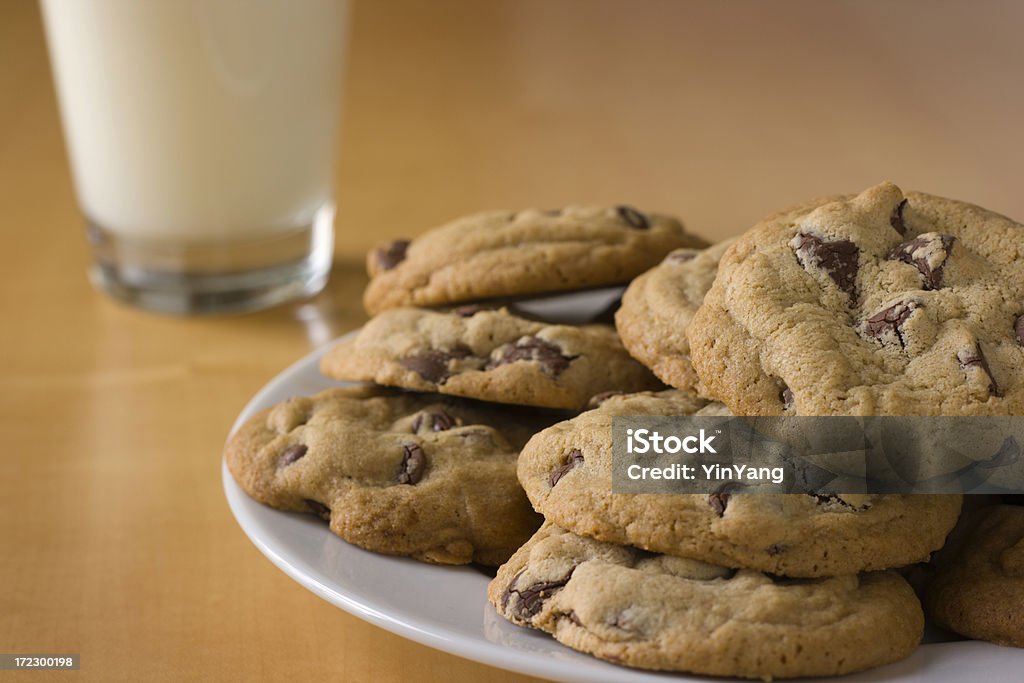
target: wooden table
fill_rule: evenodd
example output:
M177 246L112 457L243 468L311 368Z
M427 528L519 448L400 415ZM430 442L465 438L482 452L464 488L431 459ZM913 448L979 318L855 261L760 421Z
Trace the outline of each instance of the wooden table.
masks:
M3 331L0 343L0 652L80 652L84 661L76 680L190 679L195 680L511 681L524 679L413 644L355 619L315 597L279 572L247 541L227 510L220 484L220 451L228 428L248 397L290 362L361 322L362 254L375 240L419 231L456 215L485 208L549 207L569 202L625 202L677 212L696 230L714 238L738 233L763 213L808 196L856 190L887 178L914 188L965 198L1020 218L1024 213L1020 180L1023 47L1016 35L1024 7L983 3L736 2L455 0L440 2L377 0L358 4L347 80L337 190L340 206L336 265L328 289L316 299L253 315L200 319L161 317L118 306L92 290L85 279L87 256L64 154L37 7L29 0L0 2L0 278Z

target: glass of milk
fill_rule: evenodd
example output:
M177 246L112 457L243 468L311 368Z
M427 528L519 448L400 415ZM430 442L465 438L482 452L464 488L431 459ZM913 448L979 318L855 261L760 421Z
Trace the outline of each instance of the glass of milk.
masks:
M96 285L118 299L162 312L195 313L253 310L316 293L326 284L333 251L332 157L335 146L347 18L347 0L41 0L71 167L94 258L91 276Z

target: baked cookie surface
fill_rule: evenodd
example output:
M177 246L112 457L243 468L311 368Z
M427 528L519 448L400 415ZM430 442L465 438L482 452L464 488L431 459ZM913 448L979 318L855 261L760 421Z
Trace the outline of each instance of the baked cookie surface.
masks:
M311 397L294 398L256 414L231 437L224 453L232 475L246 493L260 502L279 509L315 514L329 521L331 531L347 541L369 550L444 564L501 564L527 539L542 521L532 510L516 478L516 455L531 434L552 420L514 408L488 406L469 401L369 387L331 389Z
M570 326L549 324L514 316L505 311L471 306L448 312L403 308L386 311L371 320L353 337L332 348L320 362L323 374L339 380L367 381L419 391L430 391L494 402L571 409L583 408L593 395L608 391L635 391L661 387L660 381L625 351L613 327L605 325Z
M609 544L575 535L548 522L501 568L487 590L489 601L502 616L517 624L549 632L561 643L615 663L642 668L755 678L839 675L896 661L909 655L921 639L923 628L922 610L910 586L893 571L797 581L749 570L734 570L700 562Z
M814 208L800 207L771 216L740 237L722 258L716 280L687 329L692 363L709 392L738 414L859 415L935 415L1020 414L1024 405L1024 225L974 205L915 192L904 193L892 183L882 183L854 197L821 202Z
M631 355L651 370L663 382L679 389L691 390L696 388L699 380L690 362L689 342L686 337L686 328L711 286L717 272L719 259L734 240L729 240L702 250L690 248L674 250L658 265L633 280L623 295L621 305L615 315L616 328L624 345Z
M940 566L928 589L927 602L930 614L938 623L964 636L1024 648L1024 506L998 505L976 511L973 523L956 555Z
M931 552L941 547L959 514L962 495L888 495L866 494L845 496L792 494L612 494L612 419L618 415L663 415L720 414L715 407L687 392L667 391L610 397L597 408L543 430L530 439L519 457L518 476L535 509L551 522L580 535L732 567L740 567L797 577L818 577L892 568L927 560Z
M491 211L465 217L426 232L412 241L398 240L380 246L368 253L367 268L371 281L364 294L364 306L371 314L400 306L431 306L490 298L529 295L624 283L659 262L669 252L676 248L705 246L705 241L686 232L681 223L671 216L643 213L630 207L571 206L557 211Z

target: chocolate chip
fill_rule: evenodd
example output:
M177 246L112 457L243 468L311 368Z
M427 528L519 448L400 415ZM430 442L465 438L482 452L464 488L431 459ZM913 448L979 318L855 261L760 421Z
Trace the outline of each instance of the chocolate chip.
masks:
M780 399L782 402L785 410L792 410L795 405L795 397L793 392L788 386L784 386L780 392Z
M576 356L565 356L557 345L535 336L525 336L513 344L507 344L500 348L497 358L492 358L485 368L489 370L496 367L520 361L535 361L539 363L543 371L556 376L568 368L570 363Z
M469 357L473 353L468 349L460 348L450 350L426 349L414 353L400 360L402 366L419 374L424 380L436 384L443 384L450 376L449 362L454 359L461 359Z
M618 206L616 210L619 216L631 227L635 229L644 230L650 228L650 222L646 215L629 206Z
M304 502L310 509L313 513L322 519L329 521L330 519L331 510L325 505L317 501L310 499L303 499Z
M1024 314L1015 318L1014 327L1015 337L1018 344L1024 347Z
M800 232L792 241L798 261L806 270L819 269L824 270L840 290L849 294L851 306L856 300L856 276L859 264L859 250L855 244L847 240L826 241L814 234Z
M410 244L409 240L396 240L384 246L378 247L375 252L375 256L378 264L384 270L390 270L394 268L406 258L407 250Z
M906 341L903 331L903 325L921 304L914 299L894 304L868 318L864 324L864 331L867 336L883 342L894 336L902 348L906 348Z
M448 362L451 358L448 354L442 351L433 349L425 349L417 352L400 360L400 364L404 367L415 372L427 381L437 384L443 383L450 375Z
M452 416L442 409L435 411L422 411L415 416L411 425L413 433L418 434L422 431L438 432L450 429L456 424L455 420Z
M522 575L525 571L525 567L518 572L516 574L509 583L502 595L501 604L502 611L506 611L515 586Z
M985 357L980 345L976 344L973 349L961 349L956 355L961 368L966 371L969 368L975 367L979 368L988 376L990 384L990 393L994 396L998 397L1002 395Z
M715 493L708 495L707 502L719 517L723 517L728 505L730 494L726 493Z
M584 463L584 457L582 453L579 449L572 449L565 458L562 464L554 469L549 478L549 484L553 487L557 484L559 480L576 467Z
M452 359L464 359L473 356L473 350L465 346L460 345L446 352Z
M427 460L425 454L419 444L409 443L403 446L404 452L402 460L397 477L398 484L416 485L421 479L427 464Z
M853 511L863 511L869 508L871 505L857 506L852 504L835 494L807 494L816 500L817 504L822 505L837 505Z
M787 550L787 546L780 544L772 544L766 548L766 551L769 556L776 556L786 551Z
M590 398L587 403L587 409L595 409L614 396L623 395L624 391L614 390L610 390L608 391L602 392L595 395Z
M900 235L904 235L906 232L906 228L903 217L903 213L907 203L907 199L903 198L894 209L890 217L890 224Z
M544 602L564 587L572 576L575 566L563 578L552 581L538 582L524 588L515 588L516 582L523 572L518 574L505 592L502 599L503 609L507 609L512 594L518 595L519 600L513 607L513 615L518 618L527 621L531 620L542 609Z
M305 444L293 444L284 450L278 459L277 466L279 469L292 464L306 455L308 448Z
M950 254L955 240L954 236L936 233L925 233L894 248L889 255L890 259L897 260L914 266L920 273L923 279L923 286L925 290L935 290L941 288L942 282L944 265Z

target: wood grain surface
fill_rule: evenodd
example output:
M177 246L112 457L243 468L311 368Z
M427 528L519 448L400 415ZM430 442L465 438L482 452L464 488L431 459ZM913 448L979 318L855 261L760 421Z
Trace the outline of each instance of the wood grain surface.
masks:
M25 680L104 680L518 681L527 680L408 642L349 616L315 597L274 568L246 539L227 510L220 484L220 449L233 419L253 393L294 359L361 323L362 253L377 240L415 233L463 213L489 208L551 207L570 202L622 202L678 213L692 229L713 239L733 235L776 208L810 196L855 191L886 178L910 188L963 198L1022 219L1024 195L1020 190L1024 47L1018 36L1024 5L1011 2L890 2L599 0L364 0L356 4L335 186L340 207L335 269L327 291L312 300L253 315L196 319L162 317L118 306L92 290L85 277L88 256L67 166L37 5L30 0L0 1L0 308L0 652L80 652L83 670L75 674L24 674Z

